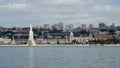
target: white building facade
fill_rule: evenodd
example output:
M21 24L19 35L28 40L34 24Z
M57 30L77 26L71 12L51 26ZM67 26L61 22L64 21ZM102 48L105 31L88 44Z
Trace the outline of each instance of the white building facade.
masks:
M80 43L88 43L90 41L88 40L93 40L93 37L91 35L86 37L74 37L74 35L72 31L70 34L70 42L71 44L73 40L75 40Z

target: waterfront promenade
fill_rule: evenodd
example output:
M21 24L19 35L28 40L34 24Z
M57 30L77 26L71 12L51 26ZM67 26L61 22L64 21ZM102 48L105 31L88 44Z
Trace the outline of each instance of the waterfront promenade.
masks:
M38 44L33 46L69 46L67 47L72 46L120 46L120 44L103 44L105 45L101 44ZM29 46L26 44L22 44L20 45L0 45L1 46Z

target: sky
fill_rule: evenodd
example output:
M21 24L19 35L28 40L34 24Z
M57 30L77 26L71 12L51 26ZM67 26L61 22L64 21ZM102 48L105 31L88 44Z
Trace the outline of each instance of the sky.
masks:
M55 24L61 22L63 22L65 24L74 24L74 26L80 26L81 24L85 24L89 25L90 24L94 24L96 26L99 24L97 23L103 22L107 24L108 25L112 25L110 24L114 23L118 26L120 26L120 0L0 0L0 26L9 27L14 27L14 26L18 27L22 27L29 26L29 24L31 24L35 26L42 26L44 24L51 24L49 25Z

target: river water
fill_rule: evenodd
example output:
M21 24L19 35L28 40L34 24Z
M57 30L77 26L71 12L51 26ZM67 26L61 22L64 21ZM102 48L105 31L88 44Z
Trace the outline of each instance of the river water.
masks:
M42 46L28 47L22 46L18 47L14 46L0 46L0 68L120 68L120 47L118 46L86 46Z

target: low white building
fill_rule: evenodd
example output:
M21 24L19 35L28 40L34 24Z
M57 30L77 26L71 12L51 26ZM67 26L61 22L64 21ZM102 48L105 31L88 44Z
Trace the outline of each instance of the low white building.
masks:
M70 43L74 40L75 40L80 43L86 43L90 41L88 40L93 40L93 39L92 35L88 36L83 37L85 36L81 37L82 36L78 37L74 37L74 35L72 31L70 34Z
M0 38L0 44L10 44L11 40L12 39L4 38Z

